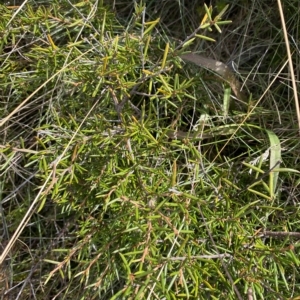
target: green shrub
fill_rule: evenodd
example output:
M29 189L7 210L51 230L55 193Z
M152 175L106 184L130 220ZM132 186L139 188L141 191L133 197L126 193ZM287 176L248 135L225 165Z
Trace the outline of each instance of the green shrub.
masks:
M204 70L182 62L179 55L193 45L195 33L181 43L166 36L159 28L159 19L143 21L144 5L136 5L134 13L125 26L121 25L109 8L96 1L85 1L73 5L66 1L52 1L43 6L26 5L20 12L1 5L1 100L4 105L1 110L1 124L4 134L1 142L2 198L2 215L5 240L14 242L4 268L11 276L13 289L9 293L23 294L22 299L34 293L37 298L84 299L207 299L240 298L252 289L257 298L271 299L291 296L291 287L299 290L297 283L299 261L288 238L281 240L271 235L276 231L297 231L297 224L290 217L296 218L298 210L292 212L279 201L281 197L279 175L287 171L291 179L296 170L279 168L282 152L278 135L273 131L261 125L261 115L270 118L275 114L271 107L263 108L253 101L227 108L229 87ZM214 29L213 20L209 20L210 10L206 7L207 21L202 27Z

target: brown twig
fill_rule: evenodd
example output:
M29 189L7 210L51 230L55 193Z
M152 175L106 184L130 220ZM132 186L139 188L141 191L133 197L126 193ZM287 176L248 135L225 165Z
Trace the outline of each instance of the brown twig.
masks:
M281 231L277 232L271 231L264 231L263 234L264 237L268 237L281 238L291 237L300 238L300 232L285 232Z

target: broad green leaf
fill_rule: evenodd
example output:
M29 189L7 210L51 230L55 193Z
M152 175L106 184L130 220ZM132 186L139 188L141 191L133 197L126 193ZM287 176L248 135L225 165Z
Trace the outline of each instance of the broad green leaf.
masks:
M269 130L266 130L267 133L269 138L270 146L270 160L269 169L271 170L275 168L275 166L278 167L280 166L281 158L281 147L279 139L275 133ZM278 171L271 171L269 177L270 197L273 198L275 194L277 188L279 173Z

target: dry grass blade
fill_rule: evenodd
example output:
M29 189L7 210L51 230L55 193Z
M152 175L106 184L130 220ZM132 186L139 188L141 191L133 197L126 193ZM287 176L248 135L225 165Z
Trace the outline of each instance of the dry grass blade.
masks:
M300 134L300 107L298 97L297 86L295 77L295 73L293 64L292 55L290 49L290 43L288 37L284 15L282 7L281 0L277 0L278 4L279 11L282 24L283 32L287 51L290 73L292 84L294 96L296 113L297 115L299 131L299 136Z

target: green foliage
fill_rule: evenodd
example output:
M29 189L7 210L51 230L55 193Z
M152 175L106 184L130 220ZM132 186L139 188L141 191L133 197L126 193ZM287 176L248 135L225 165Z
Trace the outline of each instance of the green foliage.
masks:
M15 244L4 268L11 273L14 286L25 280L18 291L25 296L32 293L25 279L33 280L33 273L37 271L40 277L33 285L36 298L87 299L237 299L251 290L257 299L287 298L299 292L299 271L298 246L286 235L285 240L268 236L265 231L299 231L298 208L283 200L283 182L295 182L299 173L291 162L285 160L284 167L279 165L285 158L279 134L264 125L261 119L273 120L274 110L270 105L262 109L258 100L224 111L228 101L228 88L223 89L216 78L210 79L204 71L185 66L177 55L193 46L196 37L211 38L201 29L209 29L219 32L229 23L222 19L226 6L214 17L212 8L204 7L206 15L198 29L180 43L160 33L160 19L144 20L144 5L135 3L134 12L125 26L121 25L109 8L97 1L86 1L71 5L68 1L52 1L44 6L27 5L15 15L16 11L1 5L0 85L2 106L0 123L4 134L1 143L2 198L1 209L5 238L9 241L19 224L24 223L19 242ZM176 138L181 131L193 133ZM295 148L298 142L292 141L290 146ZM30 217L22 219L27 210Z

